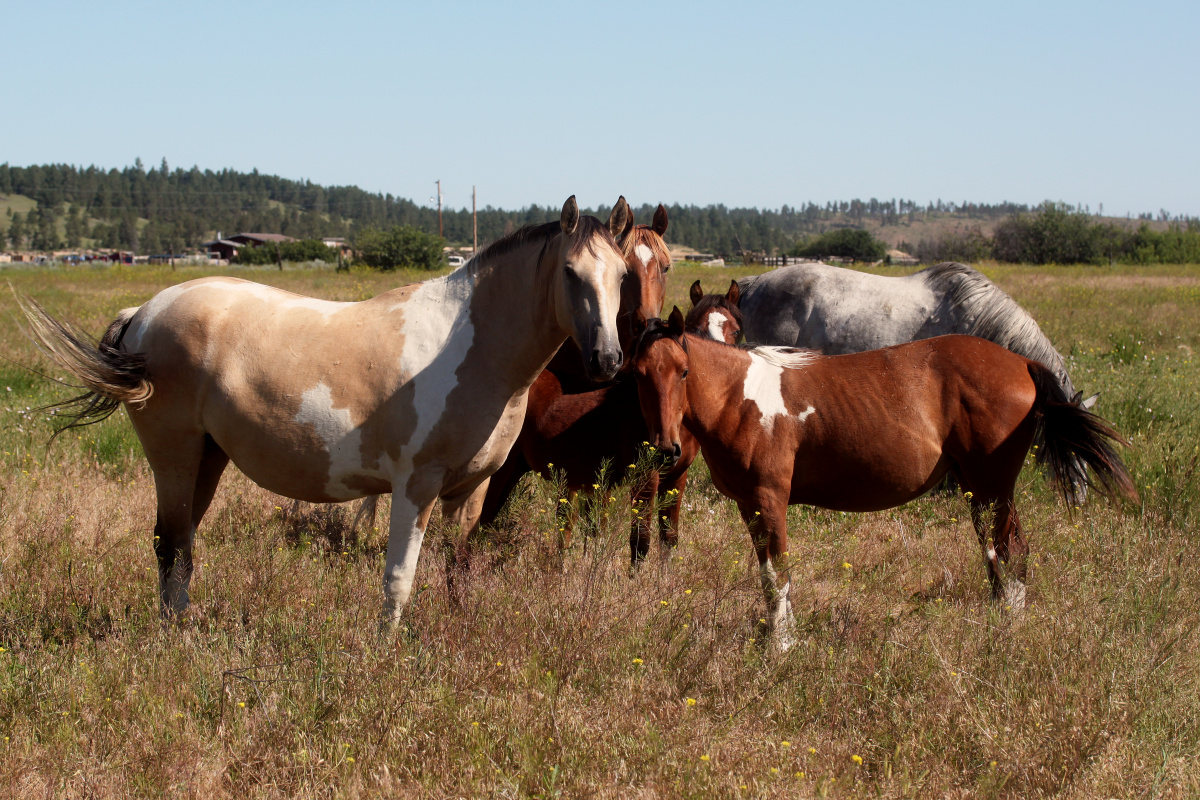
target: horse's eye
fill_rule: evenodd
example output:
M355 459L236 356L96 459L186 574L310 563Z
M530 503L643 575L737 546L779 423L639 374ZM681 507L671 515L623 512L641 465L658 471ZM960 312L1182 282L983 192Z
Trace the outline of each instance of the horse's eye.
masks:
M741 336L743 332L739 329L733 332L733 334L735 339Z
M670 265L669 264L662 266L662 271L665 275L670 269Z
M684 369L682 373L681 379L686 379L689 373L689 369Z

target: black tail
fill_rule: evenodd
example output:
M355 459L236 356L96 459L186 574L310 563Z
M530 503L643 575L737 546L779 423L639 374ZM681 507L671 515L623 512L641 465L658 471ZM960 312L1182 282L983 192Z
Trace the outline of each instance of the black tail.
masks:
M1047 469L1052 481L1069 504L1074 500L1076 488L1085 484L1112 500L1121 495L1136 502L1138 495L1130 476L1113 445L1129 446L1128 442L1104 420L1071 400L1052 371L1039 363L1031 362L1028 368L1038 390L1036 411L1040 419L1035 439L1037 463Z
M82 383L83 394L47 407L67 410L67 424L56 431L55 436L69 429L99 422L111 415L123 403L144 404L154 392L147 374L144 355L121 350L121 340L137 308L124 309L98 342L85 332L70 324L54 318L33 300L17 298L29 324L30 336L44 353Z

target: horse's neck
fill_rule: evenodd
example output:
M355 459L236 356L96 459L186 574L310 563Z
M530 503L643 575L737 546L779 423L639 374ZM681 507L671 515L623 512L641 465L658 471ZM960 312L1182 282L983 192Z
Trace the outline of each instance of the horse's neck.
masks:
M527 389L550 360L566 336L557 326L552 306L548 271L537 264L542 243L535 242L491 264L483 264L475 276L468 311L470 322L476 329L475 344L482 356L481 363L493 380L515 392Z
M741 351L724 344L712 341L700 335L688 335L689 355L689 374L686 381L688 405L683 422L689 431L702 442L716 437L720 430L722 417L729 404L740 404L744 396L743 386L745 373Z

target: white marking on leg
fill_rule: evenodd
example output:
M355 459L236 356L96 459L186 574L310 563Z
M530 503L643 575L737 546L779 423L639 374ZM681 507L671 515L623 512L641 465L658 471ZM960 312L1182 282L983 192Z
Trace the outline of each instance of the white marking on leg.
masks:
M419 524L420 510L403 493L395 493L393 497L386 562L383 579L384 589L383 624L395 625L410 598L425 530Z
M644 243L640 243L635 247L635 252L643 264L644 265L649 265L654 257L652 249Z
M315 387L304 392L299 410L294 419L299 424L312 426L325 447L330 463L325 489L326 494L337 499L352 499L357 494L345 486L344 480L352 475L362 473L361 457L362 431L355 426L349 408L334 409L331 389L322 382Z
M707 316L707 331L710 338L716 341L725 342L724 334L725 318L723 314L714 310Z
M785 651L795 644L795 636L790 599L790 580L782 587L778 587L778 574L771 560L760 563L760 577L765 601L767 605L771 631L775 642L781 651Z
M1005 605L1011 610L1015 612L1023 611L1025 606L1026 594L1026 587L1024 583L1018 579L1014 578L1010 578L1006 583L1004 588L1005 600Z

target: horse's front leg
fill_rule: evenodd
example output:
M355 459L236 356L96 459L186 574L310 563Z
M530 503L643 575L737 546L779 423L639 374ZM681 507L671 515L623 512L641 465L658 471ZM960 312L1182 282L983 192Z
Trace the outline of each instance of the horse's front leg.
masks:
M458 599L455 589L455 582L458 575L464 575L469 571L472 545L472 539L479 527L479 523L489 486L489 479L485 478L473 488L443 499L443 514L449 525L450 546L447 551L446 568L447 589L453 603Z
M648 555L650 543L651 518L654 513L656 496L660 479L659 472L649 469L644 475L639 477L631 488L631 530L630 534L631 564L637 567Z
M797 642L790 600L790 570L786 521L787 491L772 493L761 490L752 502L738 502L739 510L750 531L759 565L761 583L768 614L766 621L775 643L780 651L787 651Z
M382 626L393 628L397 626L402 612L410 597L424 534L436 499L436 492L429 496L420 496L415 500L401 490L393 494L388 542L383 579L384 596L382 618Z

